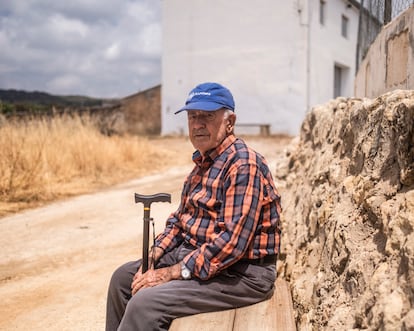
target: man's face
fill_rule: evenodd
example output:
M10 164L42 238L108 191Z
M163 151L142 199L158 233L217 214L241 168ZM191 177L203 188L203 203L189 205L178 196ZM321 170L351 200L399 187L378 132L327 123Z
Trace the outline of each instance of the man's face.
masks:
M227 116L225 115L226 111L225 109L220 109L216 111L187 110L189 132L189 136L194 148L198 149L203 155L209 150L218 146L225 138L228 134L232 132L235 120L235 114L231 113Z

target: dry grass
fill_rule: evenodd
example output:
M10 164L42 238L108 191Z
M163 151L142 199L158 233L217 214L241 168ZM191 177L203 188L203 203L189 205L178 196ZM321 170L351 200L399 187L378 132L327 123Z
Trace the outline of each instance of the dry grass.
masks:
M26 208L40 205L56 199L86 192L132 178L148 172L160 170L168 165L168 150L163 149L158 145L155 149L148 138L131 136L120 137L116 136L109 137L101 134L89 117L82 116L64 116L42 119L33 119L22 122L7 122L0 126L0 216Z

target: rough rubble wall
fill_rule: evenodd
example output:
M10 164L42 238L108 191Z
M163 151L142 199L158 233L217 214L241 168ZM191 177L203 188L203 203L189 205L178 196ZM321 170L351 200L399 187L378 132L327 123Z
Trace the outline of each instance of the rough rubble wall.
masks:
M303 123L300 136L295 143L290 146L286 157L277 170L276 177L281 186L283 207L283 223L282 262L279 266L279 271L291 284L298 330L345 330L356 329L379 330L414 330L414 91L396 90L375 99L338 98L326 104L313 108Z

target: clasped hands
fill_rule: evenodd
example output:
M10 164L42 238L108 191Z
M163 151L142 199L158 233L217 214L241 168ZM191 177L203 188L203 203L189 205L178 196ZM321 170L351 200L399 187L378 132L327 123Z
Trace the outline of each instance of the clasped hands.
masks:
M152 267L142 274L142 265L138 270L133 279L131 286L131 292L133 296L135 293L144 288L152 287L168 282L172 280L181 278L181 268L179 263L172 266L156 269L154 269L154 263L148 263ZM154 257L156 262L163 254L163 250L159 248L155 248Z

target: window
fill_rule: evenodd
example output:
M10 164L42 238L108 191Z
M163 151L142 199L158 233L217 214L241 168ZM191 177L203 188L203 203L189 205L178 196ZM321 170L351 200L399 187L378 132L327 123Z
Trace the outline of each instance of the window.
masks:
M320 0L319 15L319 20L321 25L324 25L325 23L325 4L326 6L325 0Z
M341 33L343 37L347 38L348 36L348 18L346 16L342 15L342 16Z
M352 83L351 81L350 68L342 64L338 63L334 63L333 92L333 97L336 98L340 96L346 96L350 95L350 91Z
M334 98L336 98L342 95L342 68L336 65L334 67Z

